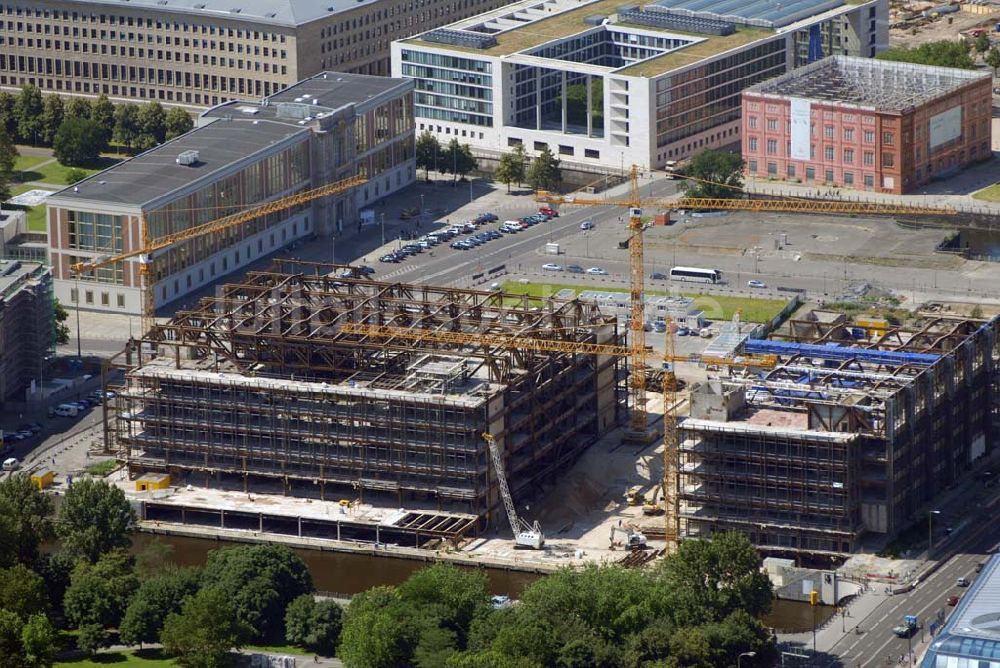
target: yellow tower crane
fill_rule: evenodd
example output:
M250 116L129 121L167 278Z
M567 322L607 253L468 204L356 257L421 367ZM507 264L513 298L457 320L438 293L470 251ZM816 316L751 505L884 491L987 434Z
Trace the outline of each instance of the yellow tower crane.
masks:
M383 346L395 345L408 349L416 342L429 342L471 347L477 349L486 346L495 348L529 350L546 352L611 356L633 358L635 352L632 345L603 344L477 332L462 332L355 323L345 323L340 326L341 333L380 339ZM665 508L665 538L668 550L675 549L680 537L679 500L679 458L676 426L677 422L676 378L672 371L672 363L690 358L674 355L672 324L668 319L663 374L664 420L663 477L661 482ZM777 358L773 356L744 355L736 359L714 359L715 364L769 368L776 366ZM502 473L502 465L494 463L498 473ZM631 375L645 375L643 369ZM495 463L498 456L491 451Z
M140 222L142 233L142 246L111 256L100 257L71 265L70 269L77 276L133 258L139 257L140 290L142 297L142 333L146 334L155 324L155 298L151 276L154 254L175 244L202 236L224 231L244 224L262 216L282 211L319 198L343 193L368 181L364 176L358 175L332 183L260 204L206 223L156 238L151 237L149 224L144 217Z
M573 194L563 195L547 191L538 191L535 198L537 202L552 205L597 206L625 206L629 212L628 227L630 318L628 325L631 369L630 382L632 402L629 432L625 435L630 441L649 442L655 435L649 433L646 409L645 376L643 371L646 367L644 283L644 252L642 211L644 206L671 208L765 212L882 215L932 215L947 216L956 215L957 211L949 207L905 205L890 202L854 201L835 199L778 198L772 199L661 197L641 197L637 166L633 165L630 171L630 191L627 197L608 197ZM683 177L689 180L702 181L689 177Z

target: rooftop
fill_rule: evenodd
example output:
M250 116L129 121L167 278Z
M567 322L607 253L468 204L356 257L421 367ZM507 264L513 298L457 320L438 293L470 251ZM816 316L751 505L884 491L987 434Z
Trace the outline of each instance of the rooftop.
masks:
M26 262L15 260L0 260L0 301L7 298L33 277L39 277L46 271L41 263Z
M132 8L139 7L173 16L180 14L197 15L209 21L241 21L285 27L295 27L364 5L373 3L378 0L128 0L128 6ZM122 0L73 0L77 5L108 5L119 9L122 5Z
M928 665L927 661L935 662L936 654L965 657L972 660L969 665L974 665L976 659L1000 659L1000 556L994 555L981 571L966 593L962 596L958 605L946 624L932 643L923 665Z
M990 73L984 72L837 55L829 57L749 88L747 92L778 96L803 98L816 101L829 101L878 109L899 110L923 104L946 95L972 82L990 78Z
M48 201L49 205L79 202L101 202L140 207L153 202L196 181L208 178L212 174L286 139L309 130L305 128L265 119L238 118L231 121L220 120L194 130L92 176L53 195ZM198 162L191 165L181 165L176 162L178 155L186 151L198 151Z
M725 20L735 24L735 32L725 35L691 32L679 29L626 23L617 14L624 9L623 0L598 0L570 3L559 0L524 0L493 11L449 25L447 29L472 34L487 34L495 39L495 45L483 48L467 45L440 44L425 39L420 35L403 41L454 51L496 57L507 56L594 28L596 17L606 17L612 20L611 24L619 28L646 31L692 39L692 44L620 69L618 73L631 76L650 77L657 76L769 37L783 30L795 28L790 23L857 4L854 0L797 0L792 3L793 10L767 11L778 5L768 0L751 0L740 8L735 0L663 0L653 6L660 10L667 9L680 15L713 18L723 15Z

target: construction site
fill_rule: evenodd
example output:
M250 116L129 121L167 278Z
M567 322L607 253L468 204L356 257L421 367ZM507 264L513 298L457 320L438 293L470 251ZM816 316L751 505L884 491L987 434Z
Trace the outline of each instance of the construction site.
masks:
M295 271L251 272L242 283L225 285L219 297L202 299L196 307L157 327L113 360L125 369L125 385L118 390L109 440L133 478L156 471L201 487L366 504L415 511L395 518L395 529L420 524L413 535L455 539L476 534L496 520L501 501L485 435L496 439L514 496L528 498L538 486L569 466L591 443L617 426L625 406L624 375L618 357L534 352L485 346L449 345L348 333L346 324L382 325L460 333L539 337L567 343L619 344L616 318L603 316L594 303L550 299L542 306L495 292L384 283L361 278L331 278L332 266L297 266ZM166 501L146 503L146 519L175 519L179 510ZM210 520L230 528L248 520L234 511L225 521L216 510ZM353 538L375 540L375 526L352 526ZM256 512L252 524L264 530Z

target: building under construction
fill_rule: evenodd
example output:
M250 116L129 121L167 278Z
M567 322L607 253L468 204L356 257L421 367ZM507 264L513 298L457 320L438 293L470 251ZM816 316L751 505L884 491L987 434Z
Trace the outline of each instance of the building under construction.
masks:
M345 322L453 332L491 333L596 343L621 343L616 321L587 301L531 298L484 291L390 283L330 274L331 267L288 263L268 272L250 272L242 282L224 286L216 298L207 298L127 348L114 361L126 371L109 435L132 476L161 471L197 485L257 490L328 499L359 498L392 507L429 508L485 517L501 503L483 432L490 432L503 448L506 470L515 499L529 498L543 480L566 467L599 436L615 427L624 411L625 389L618 358L368 337L343 331Z
M933 499L995 447L998 409L997 344L1000 318L988 321L927 316L907 330L882 322L860 325L839 314L811 314L809 318L790 322L788 340L745 340L741 351L773 362L758 372L734 373L708 382L692 393L690 417L681 422L679 445L682 536L694 537L715 531L743 531L765 553L832 558L854 552L865 533L892 536L925 515Z

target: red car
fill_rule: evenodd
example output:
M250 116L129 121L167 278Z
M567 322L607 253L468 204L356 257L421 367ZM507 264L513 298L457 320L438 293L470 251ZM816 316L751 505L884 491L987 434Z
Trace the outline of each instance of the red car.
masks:
M544 206L539 208L539 212L553 218L559 216L559 211L555 210L548 206Z
M957 595L952 595L947 598L946 602L948 606L956 606L959 600L959 596Z

